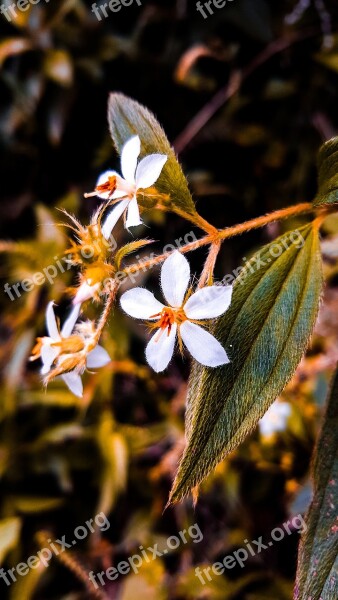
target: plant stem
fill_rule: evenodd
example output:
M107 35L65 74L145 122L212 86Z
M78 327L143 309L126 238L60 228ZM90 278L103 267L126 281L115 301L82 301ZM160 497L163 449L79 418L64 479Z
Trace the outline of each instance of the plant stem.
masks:
M111 289L108 297L103 311L100 318L95 334L95 341L97 345L101 336L103 330L109 317L111 310L115 302L116 297L118 289L118 283L114 282Z
M212 244L211 244L208 256L205 263L200 279L198 283L198 289L202 288L206 285L212 285L214 269L215 269L215 265L221 246L221 242L220 240Z
M176 214L195 225L210 235L217 234L218 232L217 228L212 225L196 212L194 213L189 213L177 207L168 206L168 207L161 204L157 204L154 208L161 210L165 212L172 212Z
M209 228L213 232L200 239L190 243L180 249L181 253L186 253L210 244L211 246L198 286L200 288L211 281L214 268L221 245L224 240L254 229L259 228L269 223L297 215L313 212L313 205L310 203L303 203L283 209L274 212L231 227L220 230L215 229L211 224ZM115 301L119 285L115 282L108 297L102 314L98 323L95 338L97 344L99 340ZM149 269L163 262L173 252L168 252L153 258L124 268L123 272L126 276L140 271Z
M283 209L274 212L245 222L241 224L226 228L223 230L215 230L215 233L209 234L199 240L190 243L180 249L181 253L186 253L192 251L209 244L217 244L227 239L251 230L256 229L275 221L302 214L313 212L313 207L311 203L303 203ZM132 274L152 267L163 262L172 252L168 252L153 258L124 268L123 270L126 275Z

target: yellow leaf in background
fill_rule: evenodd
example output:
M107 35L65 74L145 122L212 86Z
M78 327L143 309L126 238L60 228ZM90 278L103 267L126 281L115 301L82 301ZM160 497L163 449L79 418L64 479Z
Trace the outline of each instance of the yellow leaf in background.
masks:
M64 234L63 229L59 227L53 216L52 212L43 205L39 203L35 208L35 212L38 224L37 231L37 237L39 242L45 244L47 243L50 244L52 240L54 244L61 247L67 243L69 243Z
M102 512L109 514L118 496L126 487L128 468L128 450L126 441L123 435L115 431L115 424L108 412L103 417L98 430L97 439L103 462L100 485L101 489L101 493L98 505L97 512Z
M21 38L7 38L1 42L0 47L0 68L7 58L20 54L27 51L31 49L32 45L28 40Z
M67 87L71 85L73 81L73 64L70 55L66 51L62 50L49 50L45 57L44 66L44 71L47 76L54 81L60 85Z
M43 574L47 567L40 562L34 569L30 569L28 573L24 577L20 577L15 584L11 587L10 592L10 600L31 600L34 596L35 591Z
M0 564L2 564L5 557L19 542L19 536L21 528L21 519L16 517L8 518L0 521Z
M36 405L55 406L63 408L81 407L80 399L66 389L54 389L53 385L48 388L48 394L44 391L41 385L41 388L37 390L25 391L20 395L20 407L30 407Z
M33 3L28 3L24 10L9 11L11 25L13 25L20 29L29 29L28 25L33 7ZM13 0L2 0L1 4L5 8L9 9L10 6L13 6Z
M11 506L15 508L19 512L31 514L52 510L61 506L64 502L62 498L45 498L30 496L20 496L16 497L10 497Z
M315 60L320 63L327 67L336 72L338 72L338 52L336 51L337 52L328 53L324 53L316 54L315 56Z
M138 574L130 575L126 580L121 595L120 600L135 600L135 598L151 600L166 600L168 597L168 592L165 586L165 572L163 564L161 560L158 559L150 563L143 563Z
M5 379L7 390L16 390L20 384L26 365L27 360L31 350L34 339L34 330L28 330L19 337L16 343L15 351L5 367ZM10 408L6 399L3 395L2 399L4 413Z

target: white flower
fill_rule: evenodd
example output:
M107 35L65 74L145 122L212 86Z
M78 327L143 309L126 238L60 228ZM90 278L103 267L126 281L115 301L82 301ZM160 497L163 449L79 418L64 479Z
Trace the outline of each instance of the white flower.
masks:
M152 293L142 288L135 288L124 293L121 298L121 306L126 313L135 318L154 321L153 327L159 328L149 342L146 349L146 358L151 367L157 372L161 372L166 368L172 357L177 334L181 346L183 341L188 350L197 361L206 366L215 367L229 363L229 359L223 347L213 336L198 324L200 320L217 318L227 310L231 302L232 286L210 286L198 290L186 299L186 295L190 277L190 267L188 261L179 251L175 251L164 261L161 272L161 283L163 294L168 304L164 305L156 299Z
M291 413L291 407L289 403L281 401L275 401L271 406L259 422L259 428L260 434L264 437L268 437L274 434L274 433L284 431L286 428L288 419Z
M78 305L90 299L96 298L101 287L101 283L97 283L91 284L87 281L84 281L79 287L75 296L73 300L73 305Z
M85 367L90 368L98 368L104 366L110 362L110 358L108 354L101 346L97 346L90 350L90 345L93 337L84 335L81 330L85 324L78 325L78 330L74 329L82 306L78 305L73 308L69 316L60 331L54 313L54 302L49 302L46 312L46 325L48 333L48 337L38 338L38 342L33 351L32 361L41 357L43 365L41 371L42 375L48 375L54 364L56 364L57 369L61 371L64 365L73 363L80 366L60 375L71 391L78 397L82 397L83 393L83 388L80 373Z
M120 199L120 202L114 207L105 220L102 226L102 232L105 238L108 239L115 224L125 211L127 211L126 228L142 224L137 199L137 191L151 187L158 179L168 156L160 154L153 154L145 157L138 163L141 148L141 144L139 136L134 136L127 141L122 150L121 155L121 169L123 177L114 171L107 171L100 176L97 183L95 195L106 200L111 200ZM94 194L86 194L89 196Z

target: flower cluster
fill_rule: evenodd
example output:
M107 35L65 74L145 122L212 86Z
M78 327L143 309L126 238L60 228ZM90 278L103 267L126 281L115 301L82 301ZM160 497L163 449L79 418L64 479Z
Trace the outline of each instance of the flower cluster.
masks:
M47 336L38 339L30 360L42 359L42 372L46 384L60 375L74 395L81 397L83 393L81 376L86 369L104 367L110 360L108 354L98 343L102 328L91 321L78 323L82 303L89 300L100 300L107 292L103 288L103 282L114 275L116 269L111 242L112 231L118 220L123 217L126 229L142 224L138 199L146 193L157 194L156 188L152 187L157 181L167 160L167 156L160 154L152 154L139 161L141 146L140 138L134 135L123 147L121 155L121 175L114 171L107 171L99 177L95 191L85 196L96 196L106 201L93 216L90 225L83 227L73 216L68 215L72 222L70 226L76 237L67 251L72 265L80 268L79 285L74 291L73 307L61 330L56 321L53 303L48 304L46 315ZM197 361L208 367L217 367L228 363L229 359L225 350L218 341L206 328L206 321L217 318L227 310L231 302L232 286L209 285L193 291L190 285L190 265L180 251L174 251L163 263L161 273L161 285L165 303L159 302L151 292L143 288L131 289L123 294L120 301L123 310L132 317L145 320L153 333L146 349L146 358L150 366L157 372L163 371L171 360L177 339L182 354L184 345ZM124 248L140 245L143 241L130 244ZM130 249L122 251L122 257ZM121 256L121 249L115 254ZM159 198L164 196L158 191Z
M81 375L86 368L98 368L104 366L110 362L110 358L107 352L100 346L96 344L95 331L91 322L77 324L80 311L80 305L75 306L60 330L54 314L54 302L49 302L46 313L46 323L48 336L37 339L37 343L32 352L31 361L41 358L43 365L41 372L45 377L46 384L55 377L60 375L72 392L77 396L82 397L83 391Z

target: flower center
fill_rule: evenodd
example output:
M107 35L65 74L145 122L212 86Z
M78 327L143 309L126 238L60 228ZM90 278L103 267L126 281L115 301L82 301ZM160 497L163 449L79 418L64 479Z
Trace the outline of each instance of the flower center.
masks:
M110 176L107 181L102 184L97 186L95 189L96 192L103 193L109 192L109 195L112 195L115 191L117 187L117 180L116 176Z
M187 318L184 312L183 308L176 309L169 307L164 307L161 312L149 318L159 317L159 320L153 326L161 329L161 333L167 329L167 334L169 337L171 330L172 326L175 322L178 325L182 324Z

